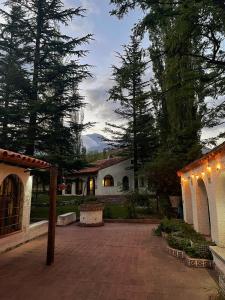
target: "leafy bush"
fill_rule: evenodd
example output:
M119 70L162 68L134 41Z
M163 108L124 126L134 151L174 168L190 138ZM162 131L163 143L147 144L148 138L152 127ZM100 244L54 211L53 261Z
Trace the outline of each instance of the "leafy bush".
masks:
M89 196L85 198L84 203L90 203L97 202L97 197L93 196Z
M108 206L107 205L104 209L103 214L103 218L110 219L112 218L112 212L110 207Z
M162 232L158 226L155 230L154 228L153 231L154 235L158 236L162 236Z
M186 254L190 256L191 257L195 258L210 259L212 260L213 258L209 248L209 243L205 242L207 243L200 242L202 243L192 243L192 245L191 246L186 248L185 250Z
M208 259L212 259L211 253L209 249L209 245L213 245L215 244L209 241L206 241L204 236L194 230L192 226L180 220L172 219L168 220L170 219L164 218L156 230L156 234L160 235L163 231L169 234L167 238L168 245L173 248L184 251L191 257L196 258Z
M168 245L173 248L184 251L189 247L191 246L191 241L189 239L176 236L177 235L169 234L167 238Z
M181 230L181 222L180 220L172 219L169 220L168 218L164 218L161 222L159 226L159 230L163 231L164 232L169 233L176 232Z

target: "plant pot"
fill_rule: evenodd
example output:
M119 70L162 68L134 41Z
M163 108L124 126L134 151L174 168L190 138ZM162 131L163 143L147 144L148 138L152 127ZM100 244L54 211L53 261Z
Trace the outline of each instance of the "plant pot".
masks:
M104 207L103 204L99 203L89 203L85 204L81 204L79 208L80 208L80 225L83 226L92 226L97 227L95 226L100 226L104 225L103 218L103 211Z
M169 196L170 202L172 207L174 208L178 208L180 204L181 200L181 197L179 196Z

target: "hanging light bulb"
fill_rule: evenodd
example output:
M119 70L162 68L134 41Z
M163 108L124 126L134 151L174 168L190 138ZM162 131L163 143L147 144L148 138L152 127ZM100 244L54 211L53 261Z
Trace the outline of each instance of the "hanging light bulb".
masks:
M221 168L221 164L219 162L216 166L217 171L219 171Z
M211 167L209 165L207 168L208 173L209 172L211 172Z

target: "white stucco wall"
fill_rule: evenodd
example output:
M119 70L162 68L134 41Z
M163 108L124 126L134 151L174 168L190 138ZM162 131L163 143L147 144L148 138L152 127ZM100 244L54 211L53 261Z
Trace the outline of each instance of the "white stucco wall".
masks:
M134 186L133 171L131 168L132 167L130 159L121 162L117 164L101 170L98 173L97 179L96 182L96 189L95 191L96 195L120 195L124 193L122 190L122 185L123 177L126 176L129 178L129 191L133 190ZM114 186L112 187L104 187L103 184L103 180L106 175L110 175L113 177L114 181Z
M212 239L218 246L225 247L225 154L216 155L216 156L208 162L207 161L198 167L194 168L187 172L182 175L182 189L184 212L184 218L186 222L190 223L190 213L190 206L187 202L190 197L187 191L187 185L190 187L192 204L192 216L194 228L198 231L204 233L206 229L202 228L202 224L206 224L204 219L206 216L206 210L204 206L205 201L200 201L202 196L199 186L199 179L203 180L206 190L207 194L210 218L211 228L211 235Z

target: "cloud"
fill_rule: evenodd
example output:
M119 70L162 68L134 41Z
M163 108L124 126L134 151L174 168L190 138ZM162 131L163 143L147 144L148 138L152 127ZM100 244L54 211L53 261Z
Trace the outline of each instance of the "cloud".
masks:
M85 100L87 104L85 110L85 122L96 122L95 126L87 131L90 132L98 132L104 130L106 122L118 122L119 116L113 112L118 105L110 101L107 101L108 97L108 91L112 85L113 82L111 81L109 76L105 74L105 76L103 75L95 77L96 78L89 79L82 83L81 88L81 94L85 96Z

